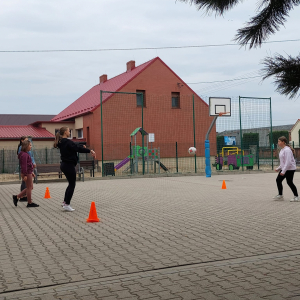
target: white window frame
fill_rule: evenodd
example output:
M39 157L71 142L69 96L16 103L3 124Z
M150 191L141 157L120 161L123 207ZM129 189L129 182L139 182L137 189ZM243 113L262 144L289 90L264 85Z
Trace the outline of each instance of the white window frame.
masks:
M73 130L71 129L69 129L70 133L70 137L67 139L72 139L73 137Z

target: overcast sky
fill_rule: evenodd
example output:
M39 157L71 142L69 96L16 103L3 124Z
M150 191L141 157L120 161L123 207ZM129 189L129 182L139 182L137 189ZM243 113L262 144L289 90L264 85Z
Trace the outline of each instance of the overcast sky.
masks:
M272 80L261 82L261 78L249 78L259 75L262 58L276 53L298 55L300 42L267 43L258 49L247 50L236 45L228 46L151 50L80 52L5 53L0 52L0 114L57 114L69 105L93 86L99 82L99 76L106 74L111 78L126 71L126 61L135 60L138 65L158 56L198 94L207 99L211 96L236 97L240 96L263 97L272 97L273 125L292 124L300 117L300 99L291 100L276 93ZM255 12L257 1L245 1L232 10L226 13L224 17L207 16L194 6L173 0L83 0L50 0L0 0L0 51L11 50L40 50L121 49L156 47L213 45L232 44L236 32ZM300 8L296 8L290 15L285 25L274 35L270 37L268 41L294 40L299 38L300 19L296 16ZM242 80L208 83L198 83L236 79L247 78Z

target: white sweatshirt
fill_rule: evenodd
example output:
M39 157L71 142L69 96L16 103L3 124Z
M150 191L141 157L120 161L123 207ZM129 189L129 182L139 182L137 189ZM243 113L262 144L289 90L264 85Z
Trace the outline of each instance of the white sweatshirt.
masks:
M281 170L281 173L285 174L286 171L291 170L296 170L296 163L294 158L293 153L290 147L288 146L284 146L286 147L282 148L279 154L280 166L275 169L277 170Z

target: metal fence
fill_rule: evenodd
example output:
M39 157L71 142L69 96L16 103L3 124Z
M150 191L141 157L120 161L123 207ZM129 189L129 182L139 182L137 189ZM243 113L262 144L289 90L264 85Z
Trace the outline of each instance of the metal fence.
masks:
M19 173L19 162L17 154L16 149L0 149L0 173L4 173L13 174ZM36 164L55 164L60 163L60 153L58 149L54 148L33 148L32 151ZM80 161L92 159L90 154L79 153L79 159Z
M132 93L118 93L106 91L101 91L100 99L101 109L101 122L95 133L101 141L101 152L96 154L102 165L100 176L114 175L121 176L163 173L196 173L205 171L205 135L213 118L208 118L208 107L202 101L208 103L209 97L204 95L200 99L193 95L183 95L179 98L155 95L146 95L142 92ZM212 131L210 138L211 156L211 164L213 172L260 169L272 169L278 160L277 145L272 144L272 127L271 98L231 97L231 117L218 117L216 124L216 130ZM15 149L1 149L0 154L0 173L18 173L18 160ZM37 164L56 164L60 162L60 154L58 149L52 148L45 148L39 149L33 148L34 156ZM190 155L187 150L192 146L197 147L197 155ZM92 159L89 154L80 154L80 160L87 160ZM110 96L110 101L106 101Z
M272 114L271 107L271 98L241 97L231 97L231 118L222 117L217 119L217 150L216 169L242 170L265 169L273 169L274 165L274 152L277 152L277 143L273 144Z

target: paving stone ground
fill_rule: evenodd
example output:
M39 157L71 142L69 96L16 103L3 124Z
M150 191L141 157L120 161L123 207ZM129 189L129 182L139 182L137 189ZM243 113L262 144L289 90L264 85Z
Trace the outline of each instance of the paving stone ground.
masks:
M300 203L289 203L292 194L284 181L285 201L273 201L272 197L277 194L275 181L276 173L257 173L248 174L217 175L210 178L203 176L194 176L99 180L78 182L72 202L75 211L71 213L62 211L61 204L67 182L40 183L34 186L33 195L34 201L40 204L40 208L27 208L25 203L19 203L17 208L13 206L12 195L17 193L21 186L14 184L0 185L0 300L17 299L35 300L60 299L102 299L106 300L121 299L251 299L300 299L300 225ZM87 223L91 201L95 201L100 223ZM51 199L43 199L47 186L50 191ZM295 174L295 183L300 188L300 173ZM221 190L222 180L226 180L227 190Z

